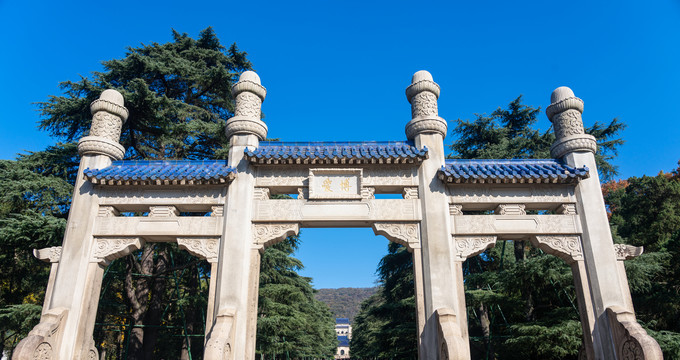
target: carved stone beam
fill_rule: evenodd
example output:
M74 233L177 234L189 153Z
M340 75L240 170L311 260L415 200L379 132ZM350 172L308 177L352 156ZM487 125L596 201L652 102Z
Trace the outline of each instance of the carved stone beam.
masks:
M149 217L175 217L179 216L179 210L174 206L170 205L166 205L164 206L151 206L150 208Z
M454 261L464 261L468 258L475 256L494 246L496 242L496 236L453 236L454 248Z
M499 204L495 210L494 213L498 215L526 215L525 204Z
M98 216L101 217L112 217L119 216L120 212L113 206L100 206L98 212Z
M567 215L576 215L577 213L575 204L570 203L567 203L559 205L556 211L558 214Z
M219 238L208 237L210 238L177 238L177 243L180 249L186 250L188 252L192 255L206 260L210 263L214 263L218 261Z
M536 236L531 238L533 245L538 248L549 254L554 255L562 259L568 264L583 260L583 255L580 237L578 236Z
M253 245L257 247L262 252L269 246L282 241L289 236L296 235L299 233L299 223L289 223L283 222L281 223L257 223L253 224Z
M645 248L641 247L636 247L631 245L621 244L614 244L614 247L617 258L617 260L621 261L628 260L632 259L642 254Z
M211 206L211 212L210 216L215 217L223 217L224 213L224 205L218 205L214 206Z
M372 227L376 235L383 235L389 240L407 247L407 251L411 252L417 248L421 248L419 225L415 222L410 223L408 222L375 222Z
M618 359L632 359L636 360L655 359L663 359L663 354L656 340L647 334L640 324L636 320L635 315L630 311L620 307L614 306L606 309L607 318L611 327Z
M261 187L257 187L255 188L254 189L254 199L257 200L269 200L270 198L270 189L268 188Z
M95 241L90 262L94 262L98 263L102 266L107 266L114 260L130 254L134 251L139 250L144 245L144 241L138 237L130 237L128 238L95 238Z
M418 187L405 187L403 188L403 192L402 194L404 199L417 199L419 198Z

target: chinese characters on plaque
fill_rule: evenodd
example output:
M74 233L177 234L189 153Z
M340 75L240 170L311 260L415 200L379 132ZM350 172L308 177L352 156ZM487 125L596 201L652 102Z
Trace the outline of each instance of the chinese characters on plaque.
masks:
M361 199L361 185L362 169L310 169L309 178L309 199Z

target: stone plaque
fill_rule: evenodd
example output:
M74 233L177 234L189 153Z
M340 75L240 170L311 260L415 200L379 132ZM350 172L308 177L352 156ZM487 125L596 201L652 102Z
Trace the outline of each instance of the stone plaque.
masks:
M362 199L361 192L362 169L309 169L309 199Z

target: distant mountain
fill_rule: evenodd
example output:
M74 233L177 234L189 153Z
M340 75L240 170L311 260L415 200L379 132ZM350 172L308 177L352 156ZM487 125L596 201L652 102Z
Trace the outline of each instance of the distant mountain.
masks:
M359 311L361 302L371 296L377 291L378 287L374 287L370 288L357 288L319 289L315 296L319 300L327 304L336 318L349 318L351 324L353 324L354 317Z

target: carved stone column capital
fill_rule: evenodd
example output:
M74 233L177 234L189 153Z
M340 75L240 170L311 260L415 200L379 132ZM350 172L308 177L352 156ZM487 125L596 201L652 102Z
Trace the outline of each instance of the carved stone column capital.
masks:
M261 119L261 107L266 95L266 90L261 84L259 76L254 71L247 71L242 73L239 80L232 88L232 95L235 99L236 104L234 116L227 121L226 126L226 133L227 137L238 134L249 134L256 135L260 141L266 138L268 129L266 125Z
M96 262L103 266L107 266L114 260L130 254L135 251L141 249L144 243L142 239L138 237L132 237L128 238L94 238L95 243L92 250L92 254L90 262Z
M582 115L584 104L582 100L574 96L573 91L567 87L560 87L553 91L551 98L551 105L547 107L546 114L553 124L556 138L555 142L551 148L551 155L555 158L560 158L569 153L580 151L587 151L595 153L597 148L596 141L594 137L585 133L582 119Z
M494 246L496 242L496 236L453 236L454 248L454 260L463 262L468 258L475 256Z
M532 238L534 245L538 248L549 254L554 255L564 260L566 263L571 264L577 261L583 261L583 252L580 237L578 236L542 236L536 236Z
M267 247L283 240L288 236L297 235L299 232L299 223L257 223L253 225L253 245L259 248L263 251Z
M407 87L406 92L407 100L411 103L412 115L412 119L406 126L406 135L409 140L413 140L416 135L423 133L438 133L445 139L447 131L447 124L445 120L438 116L438 106L437 102L440 92L439 85L434 82L431 74L426 71L422 70L417 72L413 75L411 85Z
M118 91L111 89L106 89L100 96L100 98L91 103L90 107L92 115L92 122L89 135L80 139L78 146L79 155L105 155L110 157L115 160L119 160L123 158L125 151L124 147L119 144L122 125L128 119L128 111L124 106L124 100L122 95Z
M218 261L219 238L177 238L177 243L179 248L185 250L194 256L206 260L210 263L214 263Z
M374 234L385 236L388 240L393 241L404 246L406 246L409 252L416 248L421 248L419 225L416 223L384 222L377 222L373 223Z

